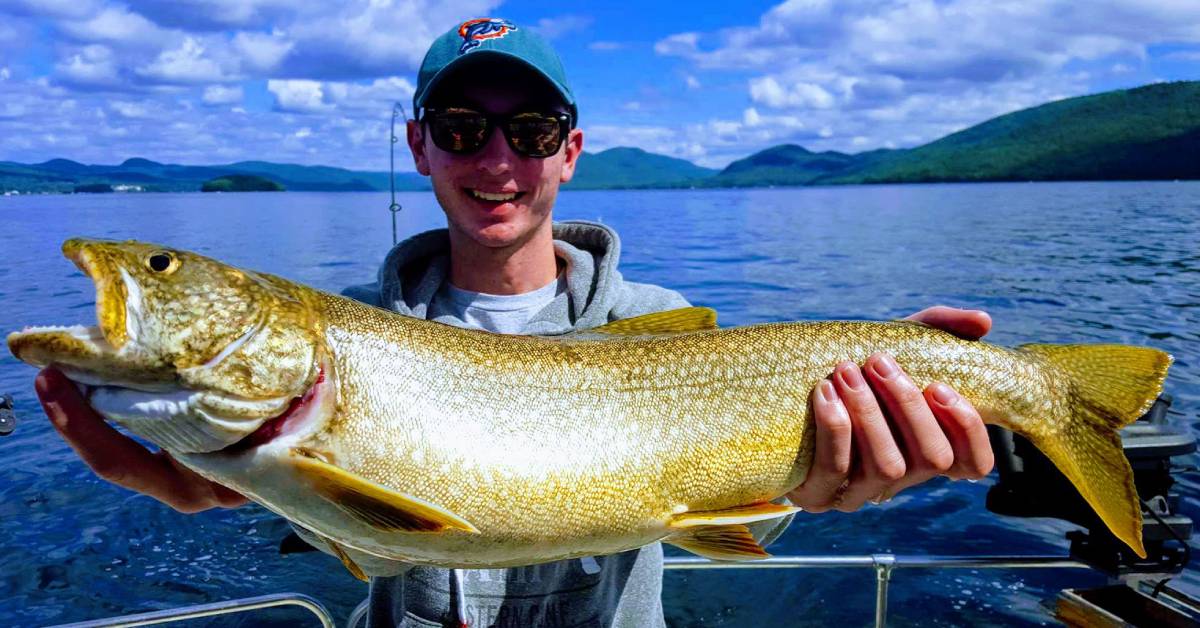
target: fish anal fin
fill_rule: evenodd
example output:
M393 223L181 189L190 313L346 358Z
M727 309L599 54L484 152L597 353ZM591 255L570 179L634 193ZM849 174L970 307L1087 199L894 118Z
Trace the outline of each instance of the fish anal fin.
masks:
M455 530L478 534L478 529L465 519L438 505L379 485L315 457L307 450L293 449L292 461L296 472L308 481L316 493L359 521L383 531L437 533Z
M363 571L349 556L344 549L336 542L323 536L322 539L334 554L354 577L363 582L370 582L368 577Z
M672 516L669 522L670 528L679 529L701 526L744 524L786 516L801 511L798 507L767 502L763 502L717 510L687 512Z
M745 525L735 524L731 525L700 525L683 529L668 537L663 541L704 557L715 560L739 561L763 559L770 556L758 543Z
M691 332L717 329L717 316L714 309L702 307L686 307L623 319L587 330L584 333L597 333L618 336L637 336Z

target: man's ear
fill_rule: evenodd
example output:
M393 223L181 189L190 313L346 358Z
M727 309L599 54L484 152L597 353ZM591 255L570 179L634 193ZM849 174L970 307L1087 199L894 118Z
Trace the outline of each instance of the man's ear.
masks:
M407 141L414 160L414 164L418 173L425 176L429 176L431 171L426 150L424 139L423 130L419 122L415 120L407 120Z
M569 134L564 146L565 156L562 167L562 172L560 178L560 183L566 183L570 181L573 176L578 160L582 153L584 141L583 131L579 129L572 129Z

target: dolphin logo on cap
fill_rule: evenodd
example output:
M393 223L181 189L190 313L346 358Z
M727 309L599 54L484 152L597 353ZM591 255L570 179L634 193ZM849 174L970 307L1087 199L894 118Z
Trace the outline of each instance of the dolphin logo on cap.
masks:
M457 54L461 55L481 45L481 40L505 37L509 32L519 30L514 24L506 20L497 18L477 18L461 23L457 33L464 39Z

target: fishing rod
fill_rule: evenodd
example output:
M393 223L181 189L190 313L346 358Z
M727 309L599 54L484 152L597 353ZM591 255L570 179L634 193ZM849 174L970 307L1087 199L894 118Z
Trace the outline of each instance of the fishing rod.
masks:
M395 165L395 146L399 141L395 129L397 117L401 115L406 122L407 114L403 105L398 101L393 104L391 122L389 161L389 176L391 195L389 210L391 214L392 230L392 243L394 247L397 242L397 215L402 208L396 200Z

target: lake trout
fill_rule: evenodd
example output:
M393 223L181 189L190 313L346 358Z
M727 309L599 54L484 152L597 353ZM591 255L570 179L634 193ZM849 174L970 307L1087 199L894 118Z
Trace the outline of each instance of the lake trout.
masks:
M862 361L876 351L888 352L921 388L934 380L945 382L972 401L985 420L1026 436L1062 470L1115 535L1144 557L1139 502L1117 430L1145 413L1160 392L1172 357L1156 349L1118 345L1027 345L1013 349L972 341L912 322L806 322L717 328L712 310L689 308L622 320L588 331L552 338L493 334L410 318L266 274L242 270L197 254L152 244L71 239L62 250L96 285L97 326L27 328L7 336L11 354L34 366L56 366L81 387L98 413L155 444L206 478L231 488L319 536L354 574L363 576L345 549L416 564L478 568L503 567L623 551L661 540L710 558L736 560L765 557L745 524L786 516L798 509L772 502L804 481L815 451L809 391L842 360Z

